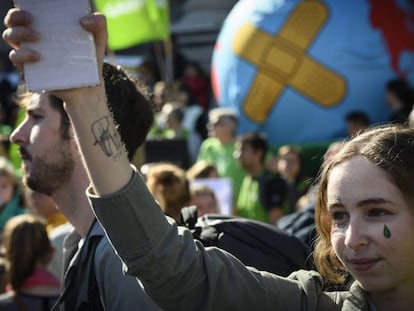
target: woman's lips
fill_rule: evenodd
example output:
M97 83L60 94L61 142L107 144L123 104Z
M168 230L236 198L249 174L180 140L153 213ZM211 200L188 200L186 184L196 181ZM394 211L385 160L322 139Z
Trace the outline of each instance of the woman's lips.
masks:
M354 271L363 272L365 272L370 270L381 260L377 258L362 258L360 259L354 259L348 260L349 263Z

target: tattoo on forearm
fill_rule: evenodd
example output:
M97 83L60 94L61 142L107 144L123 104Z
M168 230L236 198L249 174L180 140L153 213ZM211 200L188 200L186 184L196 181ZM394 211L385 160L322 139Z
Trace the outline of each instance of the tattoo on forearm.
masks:
M92 124L92 132L95 138L94 145L100 144L99 145L104 153L107 157L116 158L121 154L122 150L122 144L119 133L118 133L117 129L111 126L110 120L108 116L106 116L99 119Z

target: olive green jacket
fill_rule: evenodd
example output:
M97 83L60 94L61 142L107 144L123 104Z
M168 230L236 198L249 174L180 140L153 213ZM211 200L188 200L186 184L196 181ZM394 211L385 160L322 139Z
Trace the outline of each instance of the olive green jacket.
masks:
M136 172L129 184L122 191L103 197L97 197L88 189L89 198L99 220L102 224L114 247L124 263L125 273L138 277L143 283L148 294L165 310L289 310L371 310L366 294L356 282L348 292L323 292L323 278L316 271L299 271L286 278L248 268L230 254L216 248L205 248L198 242L193 240L190 231L183 227L178 227L173 220L165 216L147 189L141 176Z

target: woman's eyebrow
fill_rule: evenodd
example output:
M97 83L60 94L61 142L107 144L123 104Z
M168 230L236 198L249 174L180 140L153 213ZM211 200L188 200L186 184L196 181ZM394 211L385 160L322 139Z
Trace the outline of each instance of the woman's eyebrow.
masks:
M328 209L338 208L342 208L344 206L339 197L330 197L332 198L328 198L327 203L327 209L330 210Z
M362 207L366 206L373 205L387 204L396 205L396 203L390 200L382 198L368 198L357 202L356 206L358 207ZM340 208L344 207L343 203L341 202L340 198L334 198L330 200L328 199L327 205L327 209L329 210L335 208Z
M365 199L358 202L357 205L359 207L370 205L386 204L390 204L395 205L395 202L392 201L387 199L381 198L367 198L369 199Z

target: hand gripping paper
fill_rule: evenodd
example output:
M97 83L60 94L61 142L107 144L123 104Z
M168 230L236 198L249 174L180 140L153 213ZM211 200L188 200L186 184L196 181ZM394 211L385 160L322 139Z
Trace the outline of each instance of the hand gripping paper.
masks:
M89 5L87 0L15 0L15 6L32 13L33 19L32 28L40 34L40 40L34 43L24 42L21 46L41 53L41 61L34 63L28 63L24 65L25 82L29 91L43 91L68 89L78 87L98 85L99 81L98 67L96 58L94 41L92 35L81 27L79 21L81 17L89 13Z

